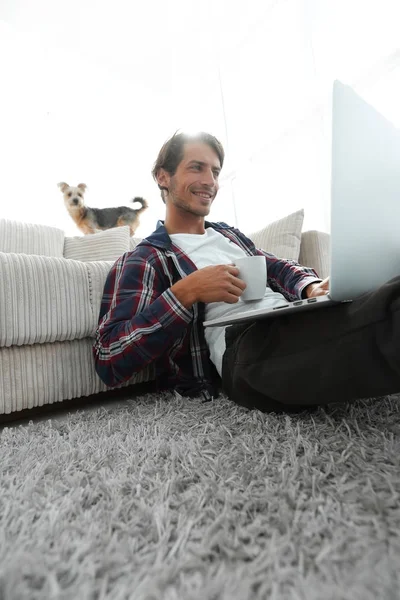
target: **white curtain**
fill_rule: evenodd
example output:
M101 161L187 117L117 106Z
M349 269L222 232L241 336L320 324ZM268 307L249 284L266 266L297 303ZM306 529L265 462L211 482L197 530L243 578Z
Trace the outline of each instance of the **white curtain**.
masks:
M400 20L400 5L398 0L383 0L379 2L359 0L280 0L261 7L251 28L229 49L219 48L221 83L229 149L230 169L225 176L232 188L239 226L249 233L263 222L273 220L299 208L305 208L305 228L329 229L331 110L332 82L337 78L352 86L388 118L400 127L400 59L398 27Z

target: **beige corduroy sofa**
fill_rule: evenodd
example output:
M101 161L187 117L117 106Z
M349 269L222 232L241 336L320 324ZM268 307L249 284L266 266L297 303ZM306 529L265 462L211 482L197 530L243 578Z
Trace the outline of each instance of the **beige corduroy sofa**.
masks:
M92 355L92 345L97 323L104 283L112 264L121 254L134 248L139 239L129 238L129 227L122 227L90 236L66 237L61 229L0 219L0 414L5 414L85 396L108 390L95 373ZM326 276L329 269L329 234L314 231L302 232L303 210L269 225L251 236L258 245L278 255L293 259L315 268L321 277ZM128 384L142 383L152 379L151 369L134 375Z

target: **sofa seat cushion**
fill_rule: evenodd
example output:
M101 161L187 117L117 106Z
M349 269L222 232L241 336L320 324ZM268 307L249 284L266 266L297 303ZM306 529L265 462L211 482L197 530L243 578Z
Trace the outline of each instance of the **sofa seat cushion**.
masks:
M0 347L6 346L30 344L78 339L93 336L97 327L99 303L105 280L112 263L105 263L91 268L90 264L62 258L0 252Z

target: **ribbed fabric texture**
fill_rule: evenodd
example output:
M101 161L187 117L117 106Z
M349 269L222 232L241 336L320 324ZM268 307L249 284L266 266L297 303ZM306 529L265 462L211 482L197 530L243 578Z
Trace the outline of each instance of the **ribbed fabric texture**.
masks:
M0 252L7 252L31 254L46 256L62 257L64 245L64 232L58 228L37 224L31 224L5 219L0 219Z
M91 261L116 261L121 255L130 250L130 230L128 226L123 226L96 233L95 234L73 237L65 237L64 244L64 258L86 262Z
M98 261L96 262L89 262L85 263L88 272L88 276L90 297L90 301L95 321L93 335L94 335L97 325L101 302L103 294L105 282L108 274L114 262Z
M95 372L92 351L93 339L86 339L44 344L26 345L22 347L0 348L0 414L9 413L61 401L90 395L108 389L99 378ZM123 386L152 380L154 376L150 369L137 374Z
M301 235L304 217L304 210L302 209L270 224L258 231L247 235L254 243L256 247L272 253L280 258L298 261L300 251Z
M313 230L303 232L302 236L299 260L300 263L305 266L309 266L315 269L319 276L323 279L329 276L330 272L330 234Z
M77 261L70 261L60 258L0 252L0 346L31 344L67 340L86 337L94 334L97 324L98 310L95 315L91 305L88 269L85 264ZM96 283L97 288L101 285Z

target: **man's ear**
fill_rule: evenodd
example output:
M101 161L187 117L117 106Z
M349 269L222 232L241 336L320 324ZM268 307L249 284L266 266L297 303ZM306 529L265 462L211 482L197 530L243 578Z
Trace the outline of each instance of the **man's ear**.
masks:
M171 177L169 173L164 169L160 168L157 174L157 180L158 186L160 190L164 190L168 192L169 190L170 181Z

